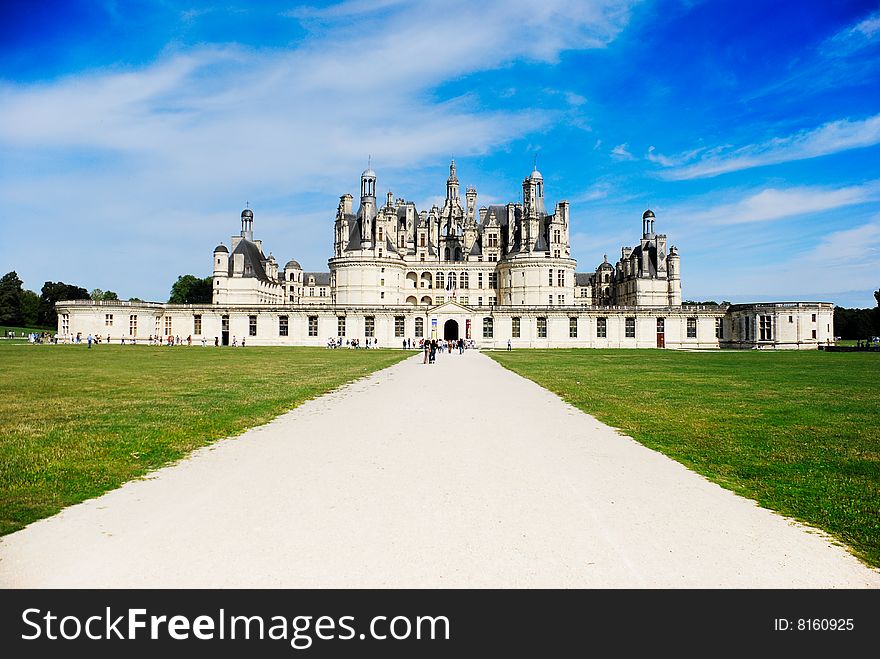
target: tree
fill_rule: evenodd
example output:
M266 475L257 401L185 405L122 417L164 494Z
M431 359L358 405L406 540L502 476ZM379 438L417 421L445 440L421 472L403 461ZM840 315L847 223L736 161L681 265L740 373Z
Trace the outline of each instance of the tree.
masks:
M193 275L187 274L178 277L177 281L172 285L169 303L176 304L209 304L212 300L212 277L203 278L199 278Z
M42 326L57 326L57 313L55 309L56 302L64 300L90 299L88 291L84 288L59 282L51 282L47 281L42 288L38 310L38 323Z
M21 296L21 309L24 327L34 327L38 325L38 310L40 301L40 297L34 291L23 289Z
M22 282L15 271L11 271L0 278L0 325L17 326L23 325L23 316L21 308Z
M109 301L118 300L118 296L115 292L111 291L103 291L102 289L96 288L90 294L90 298L95 301Z

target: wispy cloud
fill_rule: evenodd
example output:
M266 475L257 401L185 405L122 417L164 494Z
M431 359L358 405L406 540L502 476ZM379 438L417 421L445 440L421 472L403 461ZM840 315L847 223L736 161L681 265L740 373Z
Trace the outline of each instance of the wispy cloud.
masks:
M636 159L628 150L628 143L616 145L611 151L611 155L612 159L620 161L632 161Z
M730 172L757 167L818 157L856 148L868 147L880 143L880 113L862 120L851 121L847 119L832 121L810 130L802 131L796 134L738 148L731 151L726 149L708 151L694 150L672 156L664 156L650 149L648 159L670 169L661 172L662 177L671 180L680 180L713 177ZM692 160L701 153L701 158L690 164L682 164Z
M815 186L792 187L783 189L769 188L751 192L743 198L734 202L701 209L697 204L678 209L672 213L688 224L707 225L731 225L775 221L794 216L803 216L842 207L880 200L880 180L874 180L861 185L835 189Z
M874 42L880 35L880 12L875 12L855 24L840 31L834 35L823 44L819 51L824 55L833 57L846 56Z

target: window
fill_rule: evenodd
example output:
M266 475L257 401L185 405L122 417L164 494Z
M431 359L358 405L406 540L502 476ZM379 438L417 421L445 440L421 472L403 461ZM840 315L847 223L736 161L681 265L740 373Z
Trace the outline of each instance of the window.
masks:
M563 295L558 295L557 298L557 304L561 306L565 304L565 296Z
M113 324L113 314L105 314L105 326L112 326Z
M309 296L314 297L315 295L315 289L314 287L310 287L309 290Z
M493 318L489 317L483 317L483 338L493 338Z
M340 337L344 337L346 334L346 316L337 316L337 335Z
M686 332L687 338L696 338L697 334L697 318L687 318L687 327Z
M61 314L61 332L63 336L69 334L69 314Z
M723 339L723 318L716 318L715 323L715 336L719 339Z
M130 323L129 332L130 336L137 336L137 314L132 314L129 318Z
M551 268L548 272L549 274L548 285L552 287L553 285L553 276L554 272Z
M496 297L494 296L489 296L488 302L490 306L492 306L496 305Z
M445 302L445 296L436 296L436 304L440 304Z
M375 337L375 316L366 316L365 319L365 337Z
M587 297L588 293L588 289L586 288L581 288L581 297Z
M577 338L578 334L578 321L577 317L569 317L569 334L570 338Z
M751 334L750 317L746 316L743 319L743 330L744 340L751 340Z
M793 323L794 322L793 317L793 315L789 315L788 317L788 321L789 323Z
M547 338L547 317L537 317L537 334L538 338Z
M385 284L385 279L383 278L381 279L380 280L380 286L384 286Z
M555 249L554 252L554 258L558 258L557 259L561 257L561 251L557 249Z
M765 341L772 341L772 317L769 315L761 315L759 318L759 322L760 340Z
M424 319L418 316L415 320L415 334L416 338L422 338L424 333Z
M287 315L279 316L279 336L288 336L289 332L288 330L289 324L289 318Z
M198 314L193 316L193 322L194 326L193 333L196 335L202 335L202 316Z
M442 272L436 272L435 277L434 289L439 289L441 290L445 288L445 274Z
M512 338L520 338L521 326L521 317L512 317Z
M482 296L478 296L478 306L482 306L483 304L483 298Z
M325 297L326 295L326 288L323 288L323 287L319 289L319 296L321 297Z
M459 298L459 302L464 305L467 305L469 302L469 297L467 296L463 296Z
M229 316L224 314L221 318L221 327L222 331L227 332L229 331ZM158 318L157 321L158 323ZM158 329L157 332L158 334Z
M815 339L817 338L817 330L813 329L812 332L812 338Z
M378 229L378 243L382 243L384 238L383 229L384 228L380 227Z
M249 336L257 336L257 315L249 315Z
M398 245L399 249L405 247L405 235L401 233L399 236Z
M425 261L425 255L424 253L420 253L420 261L423 262Z
M554 242L558 243L561 242L561 231L559 230L554 230Z
M482 289L483 287L483 273L479 271L478 276L478 288Z
M167 336L172 334L172 318L169 316L165 316L164 320L165 328L165 335Z
M548 296L548 305L551 306L553 305L553 296L554 295L550 294Z
M469 289L469 277L467 272L461 272L459 279L460 289Z
M627 317L625 320L625 338L636 338L636 321L635 317Z
M599 317L597 320L597 338L607 338L607 318L603 317Z
M488 256L488 261L491 262L497 262L497 254L494 253L490 253Z
M399 338L404 336L405 332L405 321L404 316L395 316L395 337Z
M665 318L657 318L656 326L656 330L658 334L662 334L665 333Z
M812 322L816 322L817 320L817 316L816 314L812 314Z
M493 271L494 272L489 273L489 287L494 289L498 287L498 273Z
M381 292L380 293L380 299L384 299L385 297L385 292L383 291Z
M420 237L420 247L424 248L425 246L426 248L426 238L425 234L421 234ZM424 260L424 254L422 254L422 260Z
M308 336L318 336L318 316L308 316Z
M562 287L566 286L565 285L565 271L561 269L557 271L557 286Z
M498 234L493 232L487 233L487 248L496 248L499 246L498 239Z

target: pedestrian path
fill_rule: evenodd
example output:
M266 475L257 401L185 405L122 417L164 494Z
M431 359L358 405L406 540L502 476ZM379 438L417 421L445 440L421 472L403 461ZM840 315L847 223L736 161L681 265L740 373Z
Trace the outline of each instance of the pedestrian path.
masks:
M740 498L580 412L537 385L506 370L473 349L463 354L438 354L436 364L423 366L421 354L306 404L264 426L196 452L192 457L0 540L0 587L879 587L880 577L825 537Z

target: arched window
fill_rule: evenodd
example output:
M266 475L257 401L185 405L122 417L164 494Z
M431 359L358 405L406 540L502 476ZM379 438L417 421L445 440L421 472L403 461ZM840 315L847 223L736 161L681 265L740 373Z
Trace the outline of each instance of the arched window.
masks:
M461 258L461 250L458 246L455 249L455 260L460 262Z
M461 272L459 280L460 288L465 289L469 289L469 281L468 274L465 270L465 272Z
M445 250L444 254L445 256L445 260L450 260L450 249L447 247Z
M445 278L443 272L437 272L435 275L435 283L434 288L436 289L443 290L445 287Z
M448 275L448 285L450 289L452 289L456 288L456 273L451 271Z

